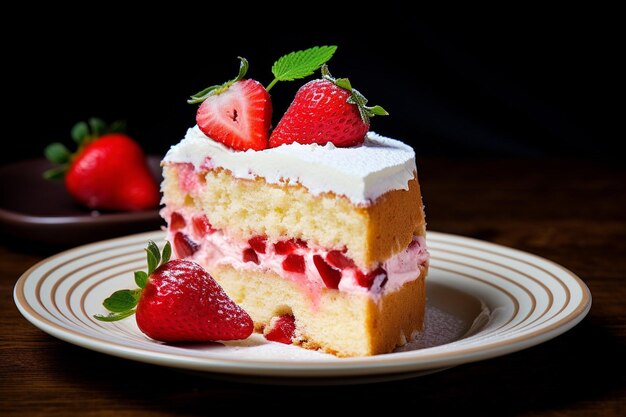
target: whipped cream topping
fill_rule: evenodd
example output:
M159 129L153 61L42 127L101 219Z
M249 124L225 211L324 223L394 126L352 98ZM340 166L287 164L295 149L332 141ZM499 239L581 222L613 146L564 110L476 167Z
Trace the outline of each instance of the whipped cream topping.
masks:
M170 149L164 159L165 163L192 163L196 169L208 169L220 167L228 170L237 178L251 179L262 176L268 183L283 184L300 184L308 189L314 195L329 192L345 196L357 205L367 205L388 191L399 189L407 190L409 181L413 178L416 171L415 154L411 147L399 141L369 132L361 146L346 148L337 148L331 143L324 145L294 143L260 151L235 151L208 137L196 126L189 129L184 139Z

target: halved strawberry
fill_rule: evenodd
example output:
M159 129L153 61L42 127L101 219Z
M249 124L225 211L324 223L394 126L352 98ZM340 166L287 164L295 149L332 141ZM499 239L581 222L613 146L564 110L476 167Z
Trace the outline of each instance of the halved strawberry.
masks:
M272 106L269 94L259 82L251 79L243 79L248 67L248 63L244 58L240 58L241 62L240 71L236 78L223 84L210 87L191 97L188 103L202 103L198 109L196 120L200 129L210 138L236 150L262 150L268 148L268 134L271 123Z

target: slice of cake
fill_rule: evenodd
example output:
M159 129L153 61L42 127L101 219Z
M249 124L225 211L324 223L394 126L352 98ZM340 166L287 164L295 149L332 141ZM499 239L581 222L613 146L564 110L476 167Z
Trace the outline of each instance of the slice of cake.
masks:
M268 140L267 107L261 104L270 98L265 89L253 80L235 80L223 91L205 99L198 112L198 126L189 129L184 139L170 149L163 162L163 216L168 224L168 239L173 243L175 257L193 259L207 269L231 298L249 313L258 332L267 332L280 318L293 317L296 330L286 339L306 348L323 350L338 356L362 356L386 353L403 344L423 326L428 255L425 243L425 221L413 149L402 143L367 131L371 108L355 104L348 99L356 93L328 75L326 79L313 81L302 88ZM312 102L321 97L324 106Z

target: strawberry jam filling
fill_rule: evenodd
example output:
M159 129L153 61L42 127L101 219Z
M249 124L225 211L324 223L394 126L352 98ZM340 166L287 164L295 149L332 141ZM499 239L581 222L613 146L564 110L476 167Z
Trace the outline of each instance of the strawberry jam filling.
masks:
M235 238L212 226L209 219L205 216L184 208L175 211L168 208L162 213L169 221L168 234L174 245L174 255L179 258L190 258L206 266L209 270L222 265L230 265L237 269L272 271L307 287L310 292L318 293L324 288L348 292L369 293L375 295L399 289L404 283L417 279L423 269L428 263L429 257L424 238L416 236L407 248L384 262L375 265L369 270L361 270L347 254L345 249L319 247L301 239L293 238L285 238L274 241L265 236L254 236L245 240Z

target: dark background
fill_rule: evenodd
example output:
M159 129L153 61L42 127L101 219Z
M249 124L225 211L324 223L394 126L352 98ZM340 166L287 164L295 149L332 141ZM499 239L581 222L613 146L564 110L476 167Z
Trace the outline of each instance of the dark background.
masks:
M337 28L322 27L317 23L329 20L320 15L319 22L293 19L288 22L273 20L238 20L228 16L201 16L188 9L184 18L165 10L158 16L130 17L118 10L109 10L109 15L89 14L78 20L47 19L45 10L29 25L38 35L31 41L5 42L5 103L9 109L4 125L13 150L0 153L0 162L37 157L49 141L69 141L69 130L75 122L96 115L108 121L125 119L130 132L149 153L161 154L183 137L186 129L194 124L195 107L185 103L186 98L204 87L233 78L238 68L237 54L247 57L250 62L249 76L267 85L271 80L271 65L281 54L315 45L336 44L340 47L329 65L334 76L347 76L370 100L370 104L382 104L392 115L373 119L372 129L412 144L420 157L566 157L619 158L616 141L625 134L618 123L623 105L606 105L615 99L621 102L612 73L623 48L617 46L617 25L582 12L577 15L535 13L528 18L510 12L494 18L456 20L408 18L402 10L380 14L371 10L371 21L343 20ZM302 81L278 84L272 91L275 125Z

